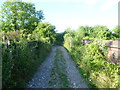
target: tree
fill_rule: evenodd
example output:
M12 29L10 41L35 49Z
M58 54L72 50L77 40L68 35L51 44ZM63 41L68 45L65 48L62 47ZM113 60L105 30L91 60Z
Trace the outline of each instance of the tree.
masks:
M75 31L70 28L67 28L64 32L66 37L70 37L68 36L73 37L75 36Z
M94 32L92 27L88 26L80 26L77 31L77 33L78 37L84 39L89 38L87 39L95 38L93 36L93 32Z
M63 32L61 33L56 33L56 39L55 44L62 45L63 45L64 39L63 37L65 33Z
M84 26L80 26L77 31L78 32L77 35L79 38L82 38L88 35L86 31L85 32L85 27Z
M32 32L32 30L34 30L38 23L39 22L43 19L43 13L40 9L40 11L36 11L34 4L25 2L21 2L17 0L13 1L15 0L11 1L8 1L4 2L2 6L1 5L1 10L2 26L2 30L7 32L8 31L13 31L22 29L26 29L28 32Z
M103 26L97 25L93 27L94 31L94 33L93 33L95 38L100 39L106 40L110 40L111 38L112 32L110 32L110 30L105 26Z
M33 32L33 35L38 39L46 39L49 41L47 42L53 43L55 40L55 26L51 25L50 23L44 22L45 23L39 22L37 27L36 28Z
M120 37L120 26L116 26L113 30L113 36L119 39Z

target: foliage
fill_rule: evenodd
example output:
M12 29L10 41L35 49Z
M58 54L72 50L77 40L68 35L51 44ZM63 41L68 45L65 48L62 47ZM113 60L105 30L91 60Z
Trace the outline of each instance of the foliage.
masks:
M75 34L79 36L79 38L93 40L97 39L100 40L119 40L120 36L119 37L120 33L119 26L116 26L112 31L105 26L97 25L93 26L95 27L85 26L80 26L77 30L77 34Z
M10 31L18 30L23 29L27 29L27 32L31 33L32 30L34 30L38 22L40 22L43 18L43 12L41 11L36 11L34 4L25 2L15 1L6 1L1 7L1 12L2 26L2 30L7 32Z
M63 45L64 39L63 37L65 33L56 33L55 39L56 37L55 44L59 45Z
M31 41L27 43L26 42L25 40L24 40L19 43L13 43L7 48L3 48L2 53L3 65L2 63L3 69L2 67L3 73L3 82L2 80L3 84L3 88L10 88L21 87L21 88L25 87L26 84L31 78L34 73L39 65L41 64L47 55L50 50L51 46L50 44L40 42L36 41Z
M7 32L6 35L5 35L7 40L15 41L19 41L21 37L21 34L23 34L19 31L10 31L12 32Z
M54 43L55 39L55 34L56 36L55 30L55 26L45 22L46 23L41 22L42 19L44 19L42 10L36 11L34 4L25 2L21 2L20 0L10 0L5 2L4 2L2 6L1 5L0 22L1 20L0 25L1 29L0 30L1 31L0 34L1 35L0 39L2 39L2 42L0 42L0 48L2 44L2 56L3 62L2 66L3 74L3 81L2 79L3 84L3 88L14 88L19 87L21 88L26 87L26 83L31 79L37 68L43 61L51 49L51 43Z
M97 41L98 39L98 38L103 40L106 39L111 39L108 37L110 36L106 34L111 34L106 32L108 32L108 29L103 29L100 31L101 33L101 34L99 33L99 36L95 37L92 43L84 46L83 45L82 39L86 37L86 36L89 37L91 36L91 34L96 33L98 36L98 31L94 32L90 34L89 34L81 33L85 31L79 31L84 28L83 27L74 33L74 30L72 34L69 34L69 32L64 35L64 46L69 52L73 58L73 59L79 68L79 69L83 76L86 80L88 83L90 88L95 88L93 87L100 88L116 88L120 87L118 77L119 77L118 70L118 66L114 65L114 64L109 62L109 60L106 60L107 51L104 43L102 43L100 47L100 44L99 46ZM103 33L106 35L102 35ZM100 28L98 29L99 31L100 29ZM103 28L105 28L104 26ZM100 48L101 47L103 48Z
M40 22L36 28L33 32L33 39L38 40L46 41L50 43L54 43L55 39L55 26L52 25L46 22L42 23Z
M66 29L64 37L64 46L68 48L66 49L69 49L70 50L73 45L73 39L75 36L75 31L73 31L69 28L67 29Z
M115 36L115 34L110 31L106 26L95 25L94 27L86 26L80 26L77 31L78 34L76 35L78 35L83 39L87 39L92 40L96 39L107 40L116 39ZM114 30L113 29L113 31L114 31Z
M120 40L120 26L116 26L113 30L113 35L116 39Z
M25 2L21 2L20 0L7 0L1 7L0 16L0 39L4 39L1 44L1 41L0 44L0 48L2 44L2 56L3 62L2 66L3 74L3 88L25 87L27 82L29 81L37 68L42 62L45 58L48 53L51 49L51 44L55 43L56 44L62 45L64 39L64 45L73 57L74 60L80 69L83 74L83 76L90 82L90 87L93 87L93 85L100 88L100 87L105 88L117 88L119 87L118 78L118 67L108 62L105 57L107 52L106 51L106 47L103 46L103 50L102 51L96 43L93 43L86 46L83 46L82 39L87 39L96 40L94 39L108 40L112 39L113 40L119 40L120 35L119 28L120 27L115 27L114 31L110 31L106 26L102 26L98 25L93 27L87 26L83 26L79 27L77 31L72 30L69 28L66 29L64 33L58 33L56 34L55 30L55 26L47 22L41 22L42 19L44 19L43 13L40 9L40 11L36 11L34 4ZM11 41L10 45L6 44L7 41Z
M81 38L87 37L87 36L91 37L93 35L90 35L94 32L92 27L86 26L81 26L78 28L78 32L79 34L77 35L81 36Z

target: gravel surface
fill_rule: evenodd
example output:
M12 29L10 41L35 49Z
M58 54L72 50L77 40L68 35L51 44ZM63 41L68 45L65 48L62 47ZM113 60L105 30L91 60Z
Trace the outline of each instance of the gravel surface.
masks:
M66 70L68 73L68 75L70 83L70 88L88 88L87 84L86 84L84 79L82 77L77 68L75 63L73 61L69 54L67 52L65 48L63 47L61 47L61 49L63 52L64 57L66 61L66 66L67 64L66 68L67 66Z
M51 75L52 68L54 67L54 61L56 53L56 49L60 49L62 51L62 55L65 60L66 69L67 73L68 80L70 84L69 87L72 88L88 88L87 83L86 85L85 81L81 76L81 75L78 70L75 63L73 62L70 56L67 52L65 48L61 46L53 46L52 50L50 54L47 58L40 66L38 69L38 70L33 77L33 78L28 84L28 88L51 88L51 87L48 83L51 79L50 75Z
M34 75L32 80L28 83L28 88L49 88L48 81L50 80L50 76L54 61L54 57L56 53L55 54L56 50L56 47L53 47L51 52L49 56L47 58L40 66L38 69L38 70L35 75Z

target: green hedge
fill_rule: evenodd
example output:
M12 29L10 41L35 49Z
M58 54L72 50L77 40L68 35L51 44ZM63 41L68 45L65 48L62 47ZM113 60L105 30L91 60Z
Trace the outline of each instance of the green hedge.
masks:
M38 41L32 41L28 42L22 41L24 42L16 43L12 43L12 44L7 47L9 48L2 48L2 74L3 72L2 79L3 77L2 82L3 88L14 88L19 87L17 88L22 88L26 87L27 82L31 79L33 75L39 66L45 59L45 58L50 51L51 49L51 45L47 43L45 43Z
M90 88L116 88L120 87L119 77L118 66L114 65L116 64L111 63L107 60L106 59L106 47L103 47L103 50L100 50L99 45L94 42L90 44L85 46L79 45L73 45L70 49L70 44L66 44L69 42L65 42L64 47L65 45L65 47L70 53L73 58L73 59L79 68L79 69L83 76L86 80L87 81Z

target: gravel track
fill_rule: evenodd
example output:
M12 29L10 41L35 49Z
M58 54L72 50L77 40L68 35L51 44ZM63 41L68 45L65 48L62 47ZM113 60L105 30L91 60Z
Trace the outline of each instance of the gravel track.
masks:
M28 84L28 88L49 88L48 81L50 80L50 76L54 61L54 57L56 53L55 54L56 48L57 47L53 47L51 52L49 56L47 58L40 66L38 69L38 70L33 77L33 78Z
M65 48L64 47L60 47L63 52L64 59L66 60L66 66L67 64L66 68L67 66L66 71L67 71L70 83L70 88L88 88L87 84L86 84L84 79L83 79L76 66L69 54L67 52Z
M86 84L84 79L82 77L77 68L75 64L68 53L67 52L65 48L61 46L54 46L53 45L52 50L50 54L46 59L40 66L38 69L38 70L33 77L31 81L29 81L28 86L28 88L52 88L48 83L51 79L50 75L51 75L52 68L54 67L54 62L56 53L56 49L60 49L62 51L62 55L65 60L66 69L69 83L70 83L69 87L72 88L88 88L87 84Z

